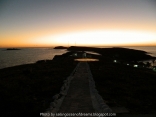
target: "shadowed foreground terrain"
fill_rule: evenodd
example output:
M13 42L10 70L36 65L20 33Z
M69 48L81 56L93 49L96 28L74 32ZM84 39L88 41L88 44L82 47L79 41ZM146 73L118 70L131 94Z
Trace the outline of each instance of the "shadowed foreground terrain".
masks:
M41 112L45 112L47 108L49 108L50 104L53 100L54 99L52 97L56 94L60 92L60 89L63 84L63 80L65 80L70 74L73 70L77 64L77 63L71 60L58 61L54 60L40 61L34 64L21 65L19 66L2 69L0 71L0 106L1 110L0 113L1 117L10 117L14 115L16 116L25 117L31 116L38 117Z
M97 59L100 61L92 62L88 62L96 84L97 89L107 105L118 115L126 113L129 114L156 114L156 84L155 86L156 78L156 72L142 66L146 64L139 65L142 67L135 68L132 66L140 60L151 59L155 59L155 57L152 57L145 52L141 51L123 48L104 48L102 49L98 48L76 47L72 47L67 49L71 51L61 55L57 55L51 60L42 60L37 62L33 64L29 64L12 67L8 68L0 69L0 104L1 112L0 110L1 117L7 117L15 115L17 117L27 117L29 116L38 117L41 112L46 112L46 109L50 107L50 102L54 101L52 97L56 94L60 92L60 89L63 84L63 82L70 74L74 69L78 63L73 59L81 58L85 57L84 56L85 51L97 52L101 55L95 55L86 53L85 58ZM114 59L118 60L119 62L114 63ZM132 63L129 66L123 63Z
M139 114L156 114L156 84L155 86L156 80L156 73L152 71L147 69L137 68L116 63L110 62L112 61L106 60L108 61L90 62L89 63L93 75L94 81L95 79L97 89L105 101L108 106L110 106L110 108L118 113ZM120 112L116 111L120 109Z
M113 111L117 113L117 115L127 115L125 114L132 115L138 115L138 114L150 116L151 115L156 115L156 84L155 86L156 80L156 72L155 72L148 68L148 66L149 65L138 62L141 60L155 60L156 58L146 54L148 54L148 53L144 51L137 50L124 48L103 48L73 47L69 47L68 50L74 51L78 50L83 51L93 51L98 53L102 55L103 56L97 56L95 57L99 59L99 61L93 62L88 62L90 66L91 71L93 75L94 81L95 79L97 89L105 101L105 102ZM133 65L138 63L139 67L135 68ZM120 61L115 63L114 60Z

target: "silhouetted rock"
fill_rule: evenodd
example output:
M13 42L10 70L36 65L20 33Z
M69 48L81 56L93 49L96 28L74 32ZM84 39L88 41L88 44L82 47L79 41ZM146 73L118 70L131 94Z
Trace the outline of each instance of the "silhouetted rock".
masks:
M71 51L92 51L100 54L104 57L109 57L111 59L125 60L128 61L139 61L143 60L156 59L156 57L153 57L147 54L149 53L146 52L141 50L137 50L125 48L114 47L112 48L101 48L85 47L80 47L72 46L70 47L66 50Z
M56 46L58 47L54 47L54 49L67 49L69 47L60 46Z
M20 50L22 49L14 48L8 48L5 50Z

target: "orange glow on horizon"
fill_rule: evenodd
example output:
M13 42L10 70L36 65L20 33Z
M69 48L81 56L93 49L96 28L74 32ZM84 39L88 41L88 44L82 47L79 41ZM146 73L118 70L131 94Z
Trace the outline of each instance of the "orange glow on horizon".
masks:
M70 46L75 45L79 46L83 45L84 46L112 46L137 45L151 45L156 44L156 35L155 33L136 31L132 31L114 30L97 30L95 31L89 31L77 32L67 33L56 35L52 35L44 37L33 39L33 43L44 44L52 44Z
M46 34L39 34L35 33L33 36L33 33L27 36L23 34L19 35L14 35L14 38L8 37L4 37L9 39L2 41L0 47L49 47L61 45L64 46L108 46L156 46L156 34L153 32L142 31L126 30L92 30L88 31L84 30L85 31L69 32L68 32L60 34L58 33L50 35L45 33Z
M70 1L58 0L55 1L51 0L45 1L43 0L38 2L34 1L24 0L19 2L10 0L10 1L1 2L5 5L1 8L0 33L0 48L11 47L40 47L65 46L75 46L73 45L82 46L156 46L156 17L155 13L156 9L155 5L156 3L154 0L124 0L126 1L116 0L115 2L110 0L96 0L98 1L90 0L83 1L75 0L68 0Z

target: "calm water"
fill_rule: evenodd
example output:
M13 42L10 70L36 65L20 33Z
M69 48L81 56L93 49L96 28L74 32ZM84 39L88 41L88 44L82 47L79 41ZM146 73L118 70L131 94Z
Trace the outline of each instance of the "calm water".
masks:
M18 50L13 50L7 51L4 49L0 49L0 69L2 68L18 65L30 63L33 63L39 60L49 60L54 59L52 58L56 55L59 55L64 53L67 51L65 50L56 49L44 48L28 48L24 49Z
M147 47L145 46L143 47L125 47L127 48L139 50L142 50L148 52L149 55L156 57L156 46L151 47Z
M59 55L62 54L66 52L66 50L57 49L55 50L56 49L46 48L27 48L25 49L17 50L7 51L4 49L0 49L0 69L2 68L18 65L22 64L33 63L39 60L48 60L46 59L51 60L55 55ZM154 56L156 57L156 47L124 47L127 48L141 50L145 51L149 53L149 55Z

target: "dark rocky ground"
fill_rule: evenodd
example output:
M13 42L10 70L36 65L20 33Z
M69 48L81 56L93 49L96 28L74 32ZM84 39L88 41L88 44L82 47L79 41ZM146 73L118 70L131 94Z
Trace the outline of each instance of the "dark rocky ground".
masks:
M96 52L102 55L103 56L91 56L99 59L99 61L97 62L89 62L90 67L93 75L93 77L96 83L97 90L98 90L100 94L108 105L113 110L120 116L125 115L125 117L127 116L126 114L130 115L141 116L156 116L156 72L155 72L150 69L148 69L148 64L139 63L136 61L145 60L149 60L147 59L155 60L156 58L146 54L148 54L148 53L144 51L137 50L125 48L108 48L76 47L69 47L68 50L73 51L79 50L80 51L91 51ZM145 66L136 68L133 67L134 64L140 64L140 66ZM119 63L115 63L113 62L115 59L120 61ZM124 63L130 63L131 65L127 65Z
M37 63L24 65L2 69L0 71L0 106L1 110L0 113L1 117L9 117L13 116L20 117L27 117L31 116L38 117L41 112L45 112L48 107L49 109L50 105L51 101L52 103L53 99L52 97L56 94L60 92L60 89L63 84L63 80L64 80L68 77L75 67L76 67L77 63L72 60L68 59L64 59L60 60L56 60L38 61Z
M133 114L145 114L156 113L156 87L155 83L156 73L150 70L143 68L135 68L118 63L113 63L113 60L116 59L127 61L135 61L143 59L156 59L148 55L143 51L137 51L129 49L114 48L110 49L82 48L77 48L69 48L70 52L67 53L60 56L56 56L53 60L39 61L33 64L22 65L3 69L0 69L0 104L1 112L0 110L1 117L7 117L15 115L17 117L39 116L39 112L45 112L46 109L49 108L51 102L53 101L52 96L60 92L60 88L63 84L63 80L67 78L76 66L78 64L74 60L74 58L81 58L81 56L75 57L71 55L77 51L85 51L92 51L97 52L101 54L101 56L95 55L90 55L91 58L95 58L100 60L97 62L89 62L90 67L98 90L101 95L108 105L112 108L125 108L128 113Z
M116 111L121 110L116 113L140 114L156 114L156 84L155 86L156 80L156 73L150 70L141 68L135 68L130 66L122 65L124 64L113 63L112 61L106 60L105 61L93 62L89 62L90 67L93 75L94 81L95 79L97 89L102 96L108 106Z

